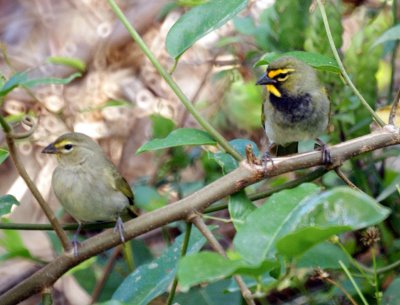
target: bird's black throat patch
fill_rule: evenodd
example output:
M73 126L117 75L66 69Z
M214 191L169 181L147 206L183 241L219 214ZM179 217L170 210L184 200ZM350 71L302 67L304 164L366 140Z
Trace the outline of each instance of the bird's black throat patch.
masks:
M311 96L307 93L303 95L297 96L296 97L287 95L286 93L281 91L283 96L278 97L270 93L270 101L271 103L277 111L282 112L284 116L289 122L294 123L301 121L308 117L312 114Z

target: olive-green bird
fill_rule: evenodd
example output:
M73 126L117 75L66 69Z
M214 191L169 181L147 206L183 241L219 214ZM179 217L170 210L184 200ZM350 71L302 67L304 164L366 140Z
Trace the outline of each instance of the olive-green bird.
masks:
M311 139L316 139L317 143L321 145L322 155L322 159L325 164L329 164L331 160L329 152L325 145L318 137L326 130L329 122L330 103L317 77L316 71L311 67L298 59L288 56L284 56L270 63L267 68L266 73L257 81L256 85L265 85L267 91L267 95L262 108L262 123L269 141L269 151L274 145L284 146L288 146L295 142Z
M82 223L116 221L115 231L119 231L121 240L124 242L123 228L123 220L135 217L134 205L134 196L130 186L118 171L112 162L108 160L100 146L87 135L80 133L68 133L59 137L52 143L43 149L42 153L55 154L58 161L58 165L53 173L52 180L52 187L57 198L68 213L78 222L79 226L77 231L74 236L73 244L75 255L77 252L77 239Z

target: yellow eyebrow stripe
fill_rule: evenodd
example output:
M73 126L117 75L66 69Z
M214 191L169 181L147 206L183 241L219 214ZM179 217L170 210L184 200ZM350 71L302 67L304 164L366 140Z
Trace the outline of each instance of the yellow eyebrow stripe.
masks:
M280 69L272 70L268 72L268 77L272 79L276 76L282 73L283 74L290 72L296 71L295 70L291 68L286 68L288 69Z
M58 148L62 147L67 144L71 144L72 143L68 140L64 140L60 142L54 144L55 147Z

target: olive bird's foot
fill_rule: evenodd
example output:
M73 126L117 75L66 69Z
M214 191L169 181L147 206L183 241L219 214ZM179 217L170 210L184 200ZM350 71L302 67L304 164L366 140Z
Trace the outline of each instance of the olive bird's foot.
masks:
M122 219L119 216L116 221L115 227L114 228L114 232L116 232L118 231L120 235L120 240L121 238L122 243L125 243L124 232L124 227Z
M332 157L329 149L326 143L324 143L321 139L317 138L316 141L317 145L319 146L319 150L321 150L322 156L322 163L327 166L332 164Z
M78 247L79 245L78 236L81 230L82 224L80 223L79 222L78 227L73 237L72 243L74 256L78 256Z

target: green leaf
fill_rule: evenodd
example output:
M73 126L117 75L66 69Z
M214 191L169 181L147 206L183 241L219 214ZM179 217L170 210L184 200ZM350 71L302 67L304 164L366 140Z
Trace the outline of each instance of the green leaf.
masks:
M399 305L400 305L400 277L396 277L392 282L388 288L386 290L383 295L382 302L382 304Z
M293 232L286 235L277 241L276 246L278 252L283 255L287 257L293 257L298 256L302 254L317 244L325 240L334 235L339 234L343 232L352 230L350 226L331 226L326 228L317 226L301 228Z
M185 293L178 293L174 299L174 304L197 305L222 305L220 304L238 305L242 304L240 291L236 291L231 293L226 293L227 288L228 289L230 281L228 280L225 280L210 284L205 287L195 287L189 291Z
M379 44L385 43L385 42L393 40L399 40L400 38L400 24L397 24L386 31L376 39L376 41L372 44L371 49Z
M8 150L0 148L0 165L8 158L9 154Z
M12 76L0 89L0 96L4 96L14 89L19 86L24 86L22 87L30 88L38 85L55 84L67 84L76 78L82 75L79 73L75 73L67 78L55 78L51 77L47 78L29 79L27 72L18 72Z
M172 246L166 249L161 256L150 263L140 266L132 273L127 277L115 292L112 299L117 300L131 304L140 305L148 304L151 300L165 292L174 278L176 271L176 266L179 259L183 241L183 234L175 240ZM190 240L187 252L188 255L197 252L202 248L206 241L197 229L193 229L191 233Z
M189 128L181 128L173 131L166 137L162 139L154 139L148 142L143 145L137 150L137 154L147 151L151 151L156 150L173 147L189 145L215 145L218 143L206 132L201 130Z
M315 227L328 228L338 226L349 226L353 230L364 228L380 222L389 215L390 210L377 203L374 199L363 193L346 187L340 187L321 193L316 185L306 183L290 190L285 190L271 196L264 205L254 211L246 218L246 222L240 229L234 239L235 248L245 260L253 264L259 264L266 258L274 256L277 250L276 245L277 241L284 236L302 228ZM307 240L307 245L297 251L305 251L312 245L320 241L323 234L317 234L309 239L316 237L314 241ZM300 237L296 233L295 237Z
M10 213L13 205L19 205L19 202L14 196L7 194L8 195L0 196L0 216Z
M23 82L27 80L28 76L26 72L17 72L0 88L0 96L4 96L7 94L22 83Z
M150 118L152 122L153 133L152 134L153 138L163 138L167 137L169 133L173 131L175 127L175 122L170 119L169 119L157 114L151 114Z
M195 43L195 42L208 33L220 27L233 17L246 6L248 0L232 0L228 1L224 0L212 0L204 4L195 7L180 17L176 23L172 27L168 33L166 39L166 47L169 54L176 59Z
M345 253L337 246L329 242L324 242L318 244L311 248L307 251L301 256L296 264L296 267L301 268L315 268L319 267L323 269L342 269L338 262L341 261L348 267L350 263L349 260Z
M320 54L301 51L293 51L289 52L280 54L276 53L266 53L256 62L255 66L259 66L266 65L279 58L285 56L290 56L294 57L319 70L336 73L340 73L340 69L335 60L326 56Z
M272 261L266 261L260 266L254 266L247 264L243 259L229 259L213 252L205 251L198 253L182 258L178 266L178 277L180 286L182 290L186 290L195 285L205 282L213 282L227 277L237 273L246 274L256 276L258 276L276 267L276 262Z
M259 208L255 210L246 218L246 222L238 231L234 239L235 250L240 253L245 260L253 264L258 265L266 258L268 253L272 257L275 251L274 247L277 238L291 231L291 224L287 220L290 215L303 199L315 194L319 191L319 187L313 184L302 184L296 188L289 190L285 190L274 194Z
M240 153L243 157L246 157L246 147L247 145L251 145L253 151L256 156L259 155L259 151L257 146L254 142L247 139L236 139L229 141L229 142L236 151Z
M0 238L0 246L4 249L6 253L0 255L0 260L7 260L11 258L19 257L28 258L32 258L32 257L29 251L25 246L21 237L18 231L12 230L2 230L2 238ZM8 222L8 221L3 219L3 222Z
M153 187L141 185L138 185L134 187L135 200L135 205L139 208L144 210L148 212L151 211L155 210L164 206L168 203L168 199L165 197L159 194L157 190Z
M86 70L86 63L81 60L77 58L67 57L62 57L56 56L52 57L49 57L47 61L53 64L68 66L78 70L78 71L83 72Z
M213 154L209 152L209 158L215 160L220 167L222 168L222 173L226 174L232 171L238 167L238 162L229 154L222 152L218 152Z
M233 274L244 262L240 260L230 260L216 253L204 251L194 255L186 256L181 260L178 266L178 273L177 273L181 289L186 290L195 285L205 282L210 282L219 280Z
M236 229L238 230L244 222L247 217L256 207L252 202L247 196L244 190L236 193L230 196L229 199L228 208L230 216Z
M64 85L69 83L75 79L79 77L81 77L81 73L75 73L66 78L56 78L52 77L46 78L33 79L29 79L24 82L19 85L21 85L28 88L31 88L38 85L42 85L55 84Z

